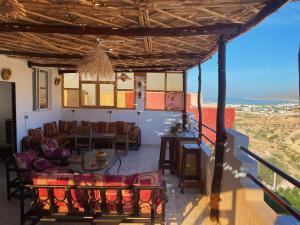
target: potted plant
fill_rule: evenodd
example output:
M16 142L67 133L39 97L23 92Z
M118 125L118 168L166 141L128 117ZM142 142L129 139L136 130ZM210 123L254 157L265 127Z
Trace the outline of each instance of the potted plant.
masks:
M177 135L177 133L182 131L182 124L178 122L175 123L171 126L169 132L171 133L169 134L176 135Z

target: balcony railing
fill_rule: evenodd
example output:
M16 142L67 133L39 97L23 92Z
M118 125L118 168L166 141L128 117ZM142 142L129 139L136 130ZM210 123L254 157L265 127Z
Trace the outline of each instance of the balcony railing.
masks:
M249 173L247 173L247 177L250 179L260 187L261 187L266 194L284 209L288 212L298 220L300 221L300 216L299 212L298 212L284 200L279 196L260 181L253 175ZM249 155L256 160L261 163L280 176L295 186L295 187L300 188L300 181L289 175L277 167L268 162L260 157L256 154L246 148L242 146L239 148L244 152Z
M194 119L195 118L190 118L192 126L193 131L197 131L195 132L199 133L198 124L198 120ZM202 133L200 135L204 138L211 144L214 146L216 145L215 141L214 141L207 135L207 131L205 134L202 129ZM208 126L209 125L202 124L202 127L206 128L208 132L212 132L215 136L216 133L216 130Z

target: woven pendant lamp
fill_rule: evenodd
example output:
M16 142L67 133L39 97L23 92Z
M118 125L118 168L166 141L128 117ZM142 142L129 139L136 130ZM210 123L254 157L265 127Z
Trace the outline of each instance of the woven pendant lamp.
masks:
M113 80L114 76L114 72L112 66L108 57L106 53L102 50L100 46L98 45L95 49L91 51L77 64L77 68L80 75L81 76L85 77L90 76L94 78L97 78L97 80Z
M25 10L23 5L16 0L0 0L0 15L9 18L18 18L25 17L26 13L26 10Z

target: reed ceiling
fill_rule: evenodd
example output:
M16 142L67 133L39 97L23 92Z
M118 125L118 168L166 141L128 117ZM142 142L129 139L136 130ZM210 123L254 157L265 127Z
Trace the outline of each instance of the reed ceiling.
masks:
M273 5L275 1L265 0L162 0L158 1L150 0L115 0L111 1L101 0L39 0L35 1L27 0L20 0L26 11L26 17L14 19L0 16L0 25L16 23L18 24L41 25L41 32L18 32L14 31L0 30L0 53L25 58L36 63L51 64L76 64L81 57L98 44L106 51L113 65L116 70L130 69L134 70L163 69L185 70L207 59L216 50L218 41L221 35L225 34L225 39L231 39L248 30L258 22L260 14L264 16L278 8L287 1L281 1L277 4ZM58 25L100 28L104 27L129 29L134 28L170 28L212 26L217 25L233 25L239 29L233 30L216 29L194 35L163 35L163 31L157 35L126 35L126 30L122 31L125 35L113 35L89 34L75 34L60 32L45 33L43 25Z

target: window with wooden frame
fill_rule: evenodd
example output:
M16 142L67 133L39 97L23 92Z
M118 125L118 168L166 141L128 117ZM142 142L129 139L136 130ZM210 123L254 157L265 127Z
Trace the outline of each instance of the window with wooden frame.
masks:
M33 111L49 110L51 107L51 76L48 70L36 68L34 68L33 71Z
M63 81L63 107L67 107L94 108L110 108L135 109L135 90L134 73L116 73L114 78L111 80L101 79L103 80L98 80L90 76L86 76L80 77L78 73L65 73Z
M165 73L146 73L146 81L145 104L145 110L159 110L176 111L183 110L183 96L184 98L183 91L183 72L169 72Z
M135 107L135 89L134 74L133 72L129 73L121 72L123 73L118 73L116 74L117 78L116 87L116 96L117 108L132 109L136 108Z

